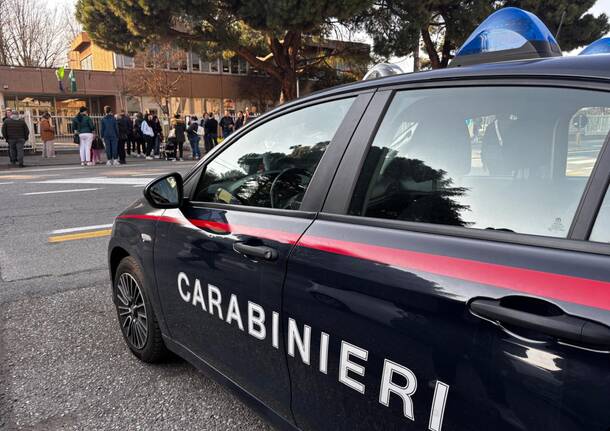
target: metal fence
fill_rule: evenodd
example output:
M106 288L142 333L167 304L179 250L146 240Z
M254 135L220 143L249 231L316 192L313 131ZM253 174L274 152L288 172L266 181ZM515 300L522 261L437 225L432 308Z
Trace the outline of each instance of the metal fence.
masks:
M606 135L610 129L610 115L586 115L587 123L583 132L581 129L580 133L584 132L584 136L595 136ZM579 131L574 124L571 123L569 133L576 133Z
M74 135L72 125L73 116L54 116L51 119L55 129L55 143L64 143L66 144L73 143L73 137ZM42 142L40 138L40 124L41 116L33 115L27 110L22 116L27 125L30 130L30 138L25 145L25 149L31 151L36 151L42 147ZM91 116L97 130L100 130L100 122L103 116ZM7 141L2 137L0 137L0 149L7 149Z

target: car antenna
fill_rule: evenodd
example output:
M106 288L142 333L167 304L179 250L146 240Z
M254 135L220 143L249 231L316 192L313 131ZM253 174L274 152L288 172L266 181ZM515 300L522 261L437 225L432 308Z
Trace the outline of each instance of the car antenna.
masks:
M558 40L559 35L562 28L563 23L566 15L566 9L564 9L561 16L559 25L558 26L557 31L555 35L555 39Z

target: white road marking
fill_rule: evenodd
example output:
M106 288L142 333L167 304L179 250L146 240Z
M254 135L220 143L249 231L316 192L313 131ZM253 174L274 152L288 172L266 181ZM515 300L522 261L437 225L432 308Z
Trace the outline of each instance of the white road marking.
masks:
M156 174L161 175L167 172L167 170L160 170L157 172L153 172L141 173L131 174L132 177L138 177L145 176L154 175Z
M14 184L14 182L0 182L0 185L7 185Z
M61 234L76 232L86 231L91 230L104 229L111 228L113 224L105 224L103 225L99 225L79 227L59 229L49 232L50 235Z
M100 190L100 188L86 188L84 189L79 189L59 190L49 191L35 192L23 193L24 196L33 195L53 194L60 193L65 193L80 192L91 191Z
M132 177L88 177L80 178L82 177L47 180L43 181L35 181L30 183L43 184L92 184L115 185L145 185L156 178L154 177L140 177L136 178Z
M46 168L24 169L20 169L19 172L40 172L52 171L75 170L84 170L89 169L92 167L74 166L64 167ZM129 164L128 166L144 166L147 164L142 163L140 164ZM101 167L106 168L110 168L105 165L101 165L97 167L99 168Z

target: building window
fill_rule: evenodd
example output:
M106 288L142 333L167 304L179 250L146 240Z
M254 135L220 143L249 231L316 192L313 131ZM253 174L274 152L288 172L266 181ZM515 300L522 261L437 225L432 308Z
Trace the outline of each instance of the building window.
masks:
M210 63L210 72L213 73L219 73L219 60L215 60L211 62Z
M202 71L201 68L200 59L198 55L196 53L190 52L190 70L193 72L198 72Z
M231 73L234 74L238 74L239 72L239 61L237 56L235 56L230 59Z
M91 55L88 56L81 60L80 65L82 70L93 70L93 59Z
M211 62L207 61L202 61L201 64L201 72L208 73L212 72L211 71Z
M240 57L238 57L239 73L240 74L247 74L248 68L248 64L245 60Z
M116 54L115 57L116 68L134 68L135 66L134 58L129 56L127 56L120 54Z
M230 60L228 59L222 59L222 73L228 74L229 72L230 74Z

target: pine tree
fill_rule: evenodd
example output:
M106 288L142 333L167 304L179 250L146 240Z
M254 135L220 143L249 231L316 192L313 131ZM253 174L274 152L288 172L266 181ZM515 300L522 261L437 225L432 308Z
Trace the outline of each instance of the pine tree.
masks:
M423 1L401 0L375 0L375 4L364 13L352 20L352 25L367 31L373 38L375 53L383 57L411 55L421 45L428 58L428 65L433 69L447 67L455 52L477 26L493 11L506 6L516 6L532 12L540 17L553 33L557 33L563 15L559 38L561 48L566 51L585 45L601 37L609 31L608 18L604 13L597 17L586 13L597 0L435 0Z
M152 44L168 41L184 49L191 49L205 59L212 59L237 55L259 70L266 72L280 83L284 100L295 99L297 77L327 60L330 56L345 55L350 48L348 44L337 44L335 48L322 47L321 40L327 35L337 20L346 20L370 7L372 0L77 0L77 17L94 41L104 48L125 54L132 55ZM320 49L311 49L318 44Z

